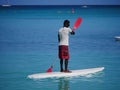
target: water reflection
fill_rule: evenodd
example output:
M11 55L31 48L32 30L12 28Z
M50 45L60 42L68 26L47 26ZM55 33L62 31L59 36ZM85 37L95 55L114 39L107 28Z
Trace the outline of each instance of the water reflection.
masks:
M58 86L58 90L69 90L70 86L69 88L69 79L67 78L60 78L59 81Z

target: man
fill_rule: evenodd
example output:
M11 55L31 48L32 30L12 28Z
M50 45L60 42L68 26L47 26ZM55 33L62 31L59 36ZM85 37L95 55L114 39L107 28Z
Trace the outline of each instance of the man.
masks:
M59 30L58 34L59 48L59 52L60 66L60 71L63 72L70 72L68 69L68 64L69 56L69 52L68 48L69 44L69 33L72 35L76 34L73 32L75 31L73 31L69 28L70 24L70 21L69 20L65 20L63 24L63 27ZM63 69L63 68L63 61L64 59L65 69Z

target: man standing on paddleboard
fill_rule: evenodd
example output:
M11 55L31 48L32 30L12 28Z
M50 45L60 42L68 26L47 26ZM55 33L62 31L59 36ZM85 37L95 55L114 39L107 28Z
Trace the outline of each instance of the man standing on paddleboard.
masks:
M69 54L69 48L68 50L69 44L69 34L73 35L76 33L70 28L69 27L70 25L70 21L69 20L65 20L63 24L63 27L59 29L58 35L59 47L59 52L60 66L60 72L71 72L68 70L68 66ZM66 69L63 69L63 62L64 60L65 68Z

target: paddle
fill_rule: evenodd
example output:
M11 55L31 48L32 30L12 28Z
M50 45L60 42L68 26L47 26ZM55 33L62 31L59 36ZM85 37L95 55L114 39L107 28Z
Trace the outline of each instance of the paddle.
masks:
M51 67L45 72L49 73L52 72L53 64L54 66L55 61L57 61L57 57L52 63Z
M77 29L80 25L82 21L82 18L79 17L74 24L73 29L73 31Z
M82 21L82 18L79 17L74 24L72 32L73 31L75 31L80 25ZM49 73L52 72L53 64L52 64L50 68L45 72Z
M52 72L52 70L53 66L52 66L46 71L47 73Z

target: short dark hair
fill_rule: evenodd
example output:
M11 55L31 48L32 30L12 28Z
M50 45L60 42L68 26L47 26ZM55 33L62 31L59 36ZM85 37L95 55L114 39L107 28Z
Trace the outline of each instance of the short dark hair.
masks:
M62 26L67 27L71 26L70 25L70 21L68 20L64 20L64 25Z

